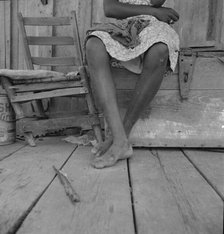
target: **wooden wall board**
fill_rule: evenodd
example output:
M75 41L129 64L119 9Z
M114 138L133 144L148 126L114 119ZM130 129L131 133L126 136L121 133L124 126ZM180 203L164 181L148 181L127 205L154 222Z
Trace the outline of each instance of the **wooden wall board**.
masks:
M223 203L221 199L204 179L184 156L181 151L175 150L166 151L156 150L152 152L148 151L136 150L136 154L133 158L129 160L130 173L132 181L132 188L134 200L134 205L137 228L137 233L142 234L148 233L157 234L176 234L183 233L190 234L194 233L201 234L223 234Z
M221 37L220 41L222 45L222 48L224 48L224 4L223 2L222 9L222 20L220 26L221 24Z
M47 5L42 5L41 1L31 0L18 0L18 12L21 12L24 17L26 16L41 17L53 16L53 8L54 0L49 0ZM52 27L36 27L32 26L30 27L26 27L26 31L28 35L38 36L49 35L47 36L52 36ZM32 46L31 48L31 52L32 56L41 56L50 57L52 53L52 49L51 46ZM24 60L23 49L20 38L19 39L19 45L20 45L18 53L19 65L19 69L27 69L25 63L24 65ZM16 22L17 24L17 20L15 16ZM39 68L41 67L36 67Z
M64 17L71 16L71 11L73 10L77 10L78 8L78 1L74 1L68 0L70 1L64 1L56 0L54 3L54 16L60 17ZM75 57L75 61L77 66L79 62L77 54L77 50L76 46L72 45L70 46L55 46L54 49L54 56L58 57L62 56L66 56L71 57L71 56ZM56 36L73 36L72 26L61 26L59 27L55 27L54 30L53 34ZM72 67L65 67L57 66L59 67L54 67L54 70L66 73L74 70L74 68Z
M224 72L224 68L223 63L219 62L217 58L202 58L200 57L196 59L192 82L190 86L190 90L219 90L224 89L224 81L223 76ZM136 74L132 73L125 69L113 68L113 75L116 85L116 89L134 89L137 80L140 76ZM169 73L165 76L160 88L160 90L179 90L178 72Z
M19 64L18 58L19 42L19 38L17 22L18 3L18 0L14 0L13 2L12 0L12 11L11 16L12 26L11 43L12 53L11 64L11 68L14 69L18 69L18 62Z
M38 142L37 147L33 148L34 147L27 146L2 161L0 167L1 168L0 181L0 233L4 234L9 233L14 233L20 223L32 207L38 198L53 179L55 174L52 165L55 165L58 169L64 164L76 147L75 145L69 144L62 142L60 138L50 138Z
M0 69L5 68L5 60L6 56L5 51L5 36L1 36L0 39ZM4 34L5 34L5 19L4 15L6 14L4 14L5 8L5 2L0 2L0 13L1 19L0 17L1 21L0 26Z
M175 9L180 15L180 19L174 26L175 30L177 31L180 36L181 47L187 47L191 46L202 47L209 47L217 45L219 40L216 36L216 30L221 28L218 22L218 15L213 13L218 11L218 8L222 0L197 0L183 1L173 0L171 1L167 1L164 5Z
M24 142L20 142L18 141L14 143L9 145L4 145L0 146L0 161L1 161L5 158L9 157L10 156L16 152L24 147L25 147L25 143Z
M71 234L76 233L85 234L89 233L94 234L104 233L111 234L119 234L121 233L134 234L133 221L127 167L126 161L119 162L116 166L102 170L93 169L90 165L90 147L79 147L63 168L70 179L75 190L79 194L81 201L73 206L65 194L63 187L57 177L47 191L29 215L17 233L20 234L50 233L59 234Z
M92 26L95 26L103 22L106 23L110 22L114 22L115 20L111 18L105 17L104 13L103 4L103 0L91 0L93 1L92 10Z
M195 166L211 184L218 193L223 200L224 200L224 153L208 151L194 150L183 150L186 155Z
M0 1L0 26L1 30L0 45L0 69L7 68L9 69L10 68L11 46L11 19L10 21L11 13L11 1Z
M75 10L77 15L78 24L80 37L82 43L84 42L85 32L90 27L91 23L91 18L92 0L68 0L64 1L58 0L54 0L54 16L67 16L71 15L71 11ZM73 112L78 109L78 110L82 111L83 107L86 109L86 101L82 98L62 97L64 98L53 98L50 103L50 116L60 116L67 112L69 114ZM78 66L80 62L79 62L77 50L76 46L65 47L61 46L54 47L53 56L73 56L76 58L75 61ZM60 36L73 36L71 28L67 27L57 27L54 32L55 35ZM66 73L74 70L73 67L55 67L54 70Z
M171 147L223 147L224 131L223 132L224 124L223 112L224 108L224 97L223 90L193 90L190 92L189 99L185 101L181 101L179 97L179 90L160 90L157 94L150 105L133 128L130 137L133 144L137 146ZM121 108L127 108L127 107L132 95L132 91L123 91L118 97L119 104Z

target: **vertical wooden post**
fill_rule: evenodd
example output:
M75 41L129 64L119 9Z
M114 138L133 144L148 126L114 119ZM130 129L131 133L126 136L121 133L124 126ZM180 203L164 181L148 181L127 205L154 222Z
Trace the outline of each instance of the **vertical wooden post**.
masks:
M0 45L0 68L10 68L11 48L11 1L9 0L5 1L0 1L0 26L1 30Z

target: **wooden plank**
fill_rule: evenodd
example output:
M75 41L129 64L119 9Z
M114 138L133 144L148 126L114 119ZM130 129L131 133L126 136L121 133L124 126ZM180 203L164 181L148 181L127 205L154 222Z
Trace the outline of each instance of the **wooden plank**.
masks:
M213 90L217 90L224 89L224 81L223 77L224 71L224 67L222 63L217 60L215 53L210 55L215 57L213 58L197 58L196 61L192 82L190 86L190 90L206 90L210 89ZM124 69L115 68L112 70L117 89L134 89L137 80L141 77ZM164 79L161 85L160 89L171 90L179 90L178 75L177 71L176 73L171 73L164 77Z
M24 124L19 125L20 123L18 122L18 131L21 132L33 132L34 135L42 135L55 131L60 131L61 129L72 128L76 127L84 129L89 129L91 128L91 124L96 123L98 121L91 116L83 113L82 114L78 114L73 112L73 116L68 116L57 118L52 118L40 120L35 121L35 120L28 121Z
M28 92L37 91L43 90L42 91L46 90L61 89L67 88L78 87L83 86L77 81L68 81L70 82L64 81L60 81L62 82L43 83L27 84L21 85L17 85L13 86L14 90L15 88L17 93L21 92L25 92L30 91Z
M0 207L1 212L0 217L0 233L4 234L7 233L15 233L21 223L35 203L54 177L54 172L51 165L55 165L59 169L69 157L76 147L75 145L63 143L60 138L52 138L39 141L36 148L27 146L1 162L1 167L0 188L1 192Z
M222 4L222 15L221 13L222 17L221 15L222 19L222 20L220 24L221 24L221 31L220 29L221 33L221 37L220 40L222 48L224 49L224 4Z
M0 69L3 68L10 68L10 53L11 49L10 47L11 39L10 41L11 35L10 36L11 30L11 23L10 19L11 15L11 1L4 1L0 2L0 26L2 35L0 38Z
M92 16L91 12L92 8L92 0L67 0L69 1L54 0L55 7L54 8L54 15L58 17L63 16L71 16L71 10L75 10L77 14L78 23L80 36L80 40L83 44L86 31L91 25ZM50 112L52 113L67 112L71 112L75 109L82 109L82 107L86 105L85 100L81 99L73 98L55 98L51 101ZM59 47L55 48L55 56L75 56L76 60L75 61L76 65L80 64L79 56L79 52L77 46L72 46L70 49L68 45L67 47ZM68 27L60 26L62 27L56 27L54 36L73 36L73 31L68 29ZM60 71L66 73L70 71L73 71L73 67L55 67L55 70Z
M223 112L224 108L224 97L223 90L192 90L189 95L189 99L185 101L181 101L179 95L179 91L171 90L160 90L157 94L151 104L143 114L134 127L133 127L130 138L133 144L137 146L175 147L214 147L216 148L223 147L224 131L223 132L224 124ZM129 102L132 96L132 92L128 91L122 91L122 95L118 95L119 106L122 108L127 108Z
M13 68L18 69L27 69L27 68L24 62L24 53L22 48L21 41L18 36L17 25L17 13L20 12L25 16L40 17L53 16L53 8L54 0L48 0L48 5L42 5L41 1L31 0L13 0L13 13L12 17L13 23L12 21L13 29L13 36L12 40L13 46L12 56L13 60ZM28 35L43 36L52 36L52 27L37 27L29 26L25 29ZM32 46L31 51L32 56L51 57L52 55L52 46L42 46L40 47L36 46ZM23 104L23 108L29 115L35 111L33 107L30 102L29 104ZM41 67L35 64L35 70L36 68L40 69ZM43 68L47 70L51 68L47 67Z
M172 1L166 1L165 6L171 7L175 9L180 15L180 20L176 23L175 23L174 27L178 34L179 34L180 38L181 47L198 46L213 46L213 41L211 45L207 38L209 12L209 0L194 0L184 1L174 0Z
M220 198L195 169L192 165L183 155L179 150L173 150L155 151L151 154L150 151L135 150L135 155L130 161L130 173L132 180L132 188L137 229L137 233L142 234L148 233L157 234L177 234L181 233L190 234L194 233L201 234L223 234L223 204Z
M215 38L217 43L217 48L221 48L224 49L224 45L221 44L221 37L223 25L223 10L224 4L222 0L218 0L214 1L210 0L211 9L210 10L210 14L213 22L214 23L210 25L209 28L211 31L214 31L213 36L214 34L213 38ZM211 27L212 29L210 29Z
M213 187L217 192L224 201L224 153L218 152L207 151L193 150L184 150L184 152L189 159L208 181Z
M24 17L30 17L28 16L37 17L51 17L53 14L53 7L54 1L52 0L48 0L48 4L47 5L43 5L40 1L32 0L22 0L24 1L19 1L18 6L18 12L21 12ZM52 28L51 26L41 27L37 27L30 26L26 27L26 31L27 35L32 36L52 36ZM32 56L41 57L51 57L52 53L52 47L50 46L43 46L39 47L34 45L31 49L31 54ZM27 67L25 65L24 67L23 56L23 52L19 47L18 51L19 69L23 69ZM19 40L19 44L21 47L21 43ZM37 66L36 66L35 68L41 68Z
M54 3L54 17L62 17L67 16L71 17L71 11L73 10L77 10L78 0L72 1L71 0L67 1L61 1L55 0ZM79 63L78 52L76 46L72 46L54 47L54 56L57 57L69 57L73 56L75 57L74 62L77 66ZM66 36L74 38L73 32L72 29L72 25L68 26L70 27L66 26L55 27L53 32L54 36ZM55 67L54 69L57 71L63 72L65 73L69 72L73 70L73 67ZM58 105L61 105L60 102L62 101L57 100ZM63 103L62 106L63 105L67 105Z
M26 101L42 99L46 98L57 97L69 96L76 95L81 95L87 93L87 92L86 88L82 87L77 87L75 88L69 88L61 90L61 89L50 91L43 92L39 93L29 94L29 93L27 94L15 96L16 97L11 100L13 102L22 102Z
M31 54L28 43L27 38L26 32L23 22L23 17L21 13L18 13L18 23L20 38L22 42L22 46L24 54L24 58L26 63L27 69L32 70L34 69L33 62L32 64Z
M18 69L18 59L19 41L19 36L17 22L18 3L18 0L15 0L13 1L12 2L11 22L11 55L12 53L11 62L11 68L14 69Z
M5 50L5 36L1 36L0 39L0 69L5 68L5 55L6 57ZM5 2L0 2L0 25L3 35L5 35L5 19L4 15L5 16L4 12L5 8Z
M75 57L45 57L47 58L43 57L32 57L32 62L35 64L43 66L75 66Z
M74 43L74 41L72 37L27 37L28 43L30 45L73 45Z
M67 234L80 233L89 233L94 234L105 233L110 234L121 233L134 234L133 220L130 196L127 167L126 161L122 161L114 167L103 170L99 170L95 169L90 166L90 148L86 147L79 147L68 161L63 169L65 171L72 182L72 185L82 201L73 206L68 198L65 194L64 190L57 177L50 187L29 215L17 233L19 234L52 233L58 234L61 233Z
M53 17L55 18L49 17L39 17L38 19L35 17L25 17L24 19L24 23L25 25L34 26L55 26L70 25L70 18L68 17Z
M10 156L16 152L24 147L25 147L25 143L23 142L21 142L17 141L17 142L13 144L0 146L0 161Z
M116 19L105 17L105 16L103 8L103 0L93 0L92 13L92 26L95 26L101 23L103 23L114 22L115 20Z
M5 8L4 10L5 20L4 24L5 22L5 52L6 50L5 59L5 67L9 69L10 67L11 69L11 1L7 1L6 3L5 1Z

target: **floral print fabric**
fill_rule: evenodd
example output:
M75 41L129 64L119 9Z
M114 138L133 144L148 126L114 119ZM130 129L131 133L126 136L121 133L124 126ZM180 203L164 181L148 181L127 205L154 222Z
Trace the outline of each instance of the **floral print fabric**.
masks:
M150 24L144 29L143 29L139 35L141 44L133 48L127 48L122 45L117 41L111 38L108 32L96 31L91 34L101 39L105 46L107 51L110 55L112 57L119 61L125 67L129 70L136 73L141 73L143 67L142 62L143 61L142 56L149 48L155 44L160 42L164 43L168 46L169 52L170 68L174 71L177 63L179 47L179 38L177 34L171 26L164 22L160 21L153 16L147 15L142 15L133 17L138 17L150 20ZM119 0L120 2L132 4L139 4L150 5L151 0Z

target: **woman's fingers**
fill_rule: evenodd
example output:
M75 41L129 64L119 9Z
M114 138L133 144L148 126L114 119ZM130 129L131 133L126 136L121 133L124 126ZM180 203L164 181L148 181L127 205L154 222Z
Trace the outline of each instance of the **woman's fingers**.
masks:
M177 19L178 20L179 19L179 15L175 10L170 8L170 9L172 13Z
M168 8L168 12L170 12L168 14L169 18L173 20L174 21L178 21L179 19L179 14L174 10L170 8Z
M169 17L171 19L174 21L178 21L179 19L176 15L170 14Z
M179 14L174 10L170 8L162 7L160 8L158 8L158 13L157 17L158 19L167 23L173 22L173 23L179 20Z

